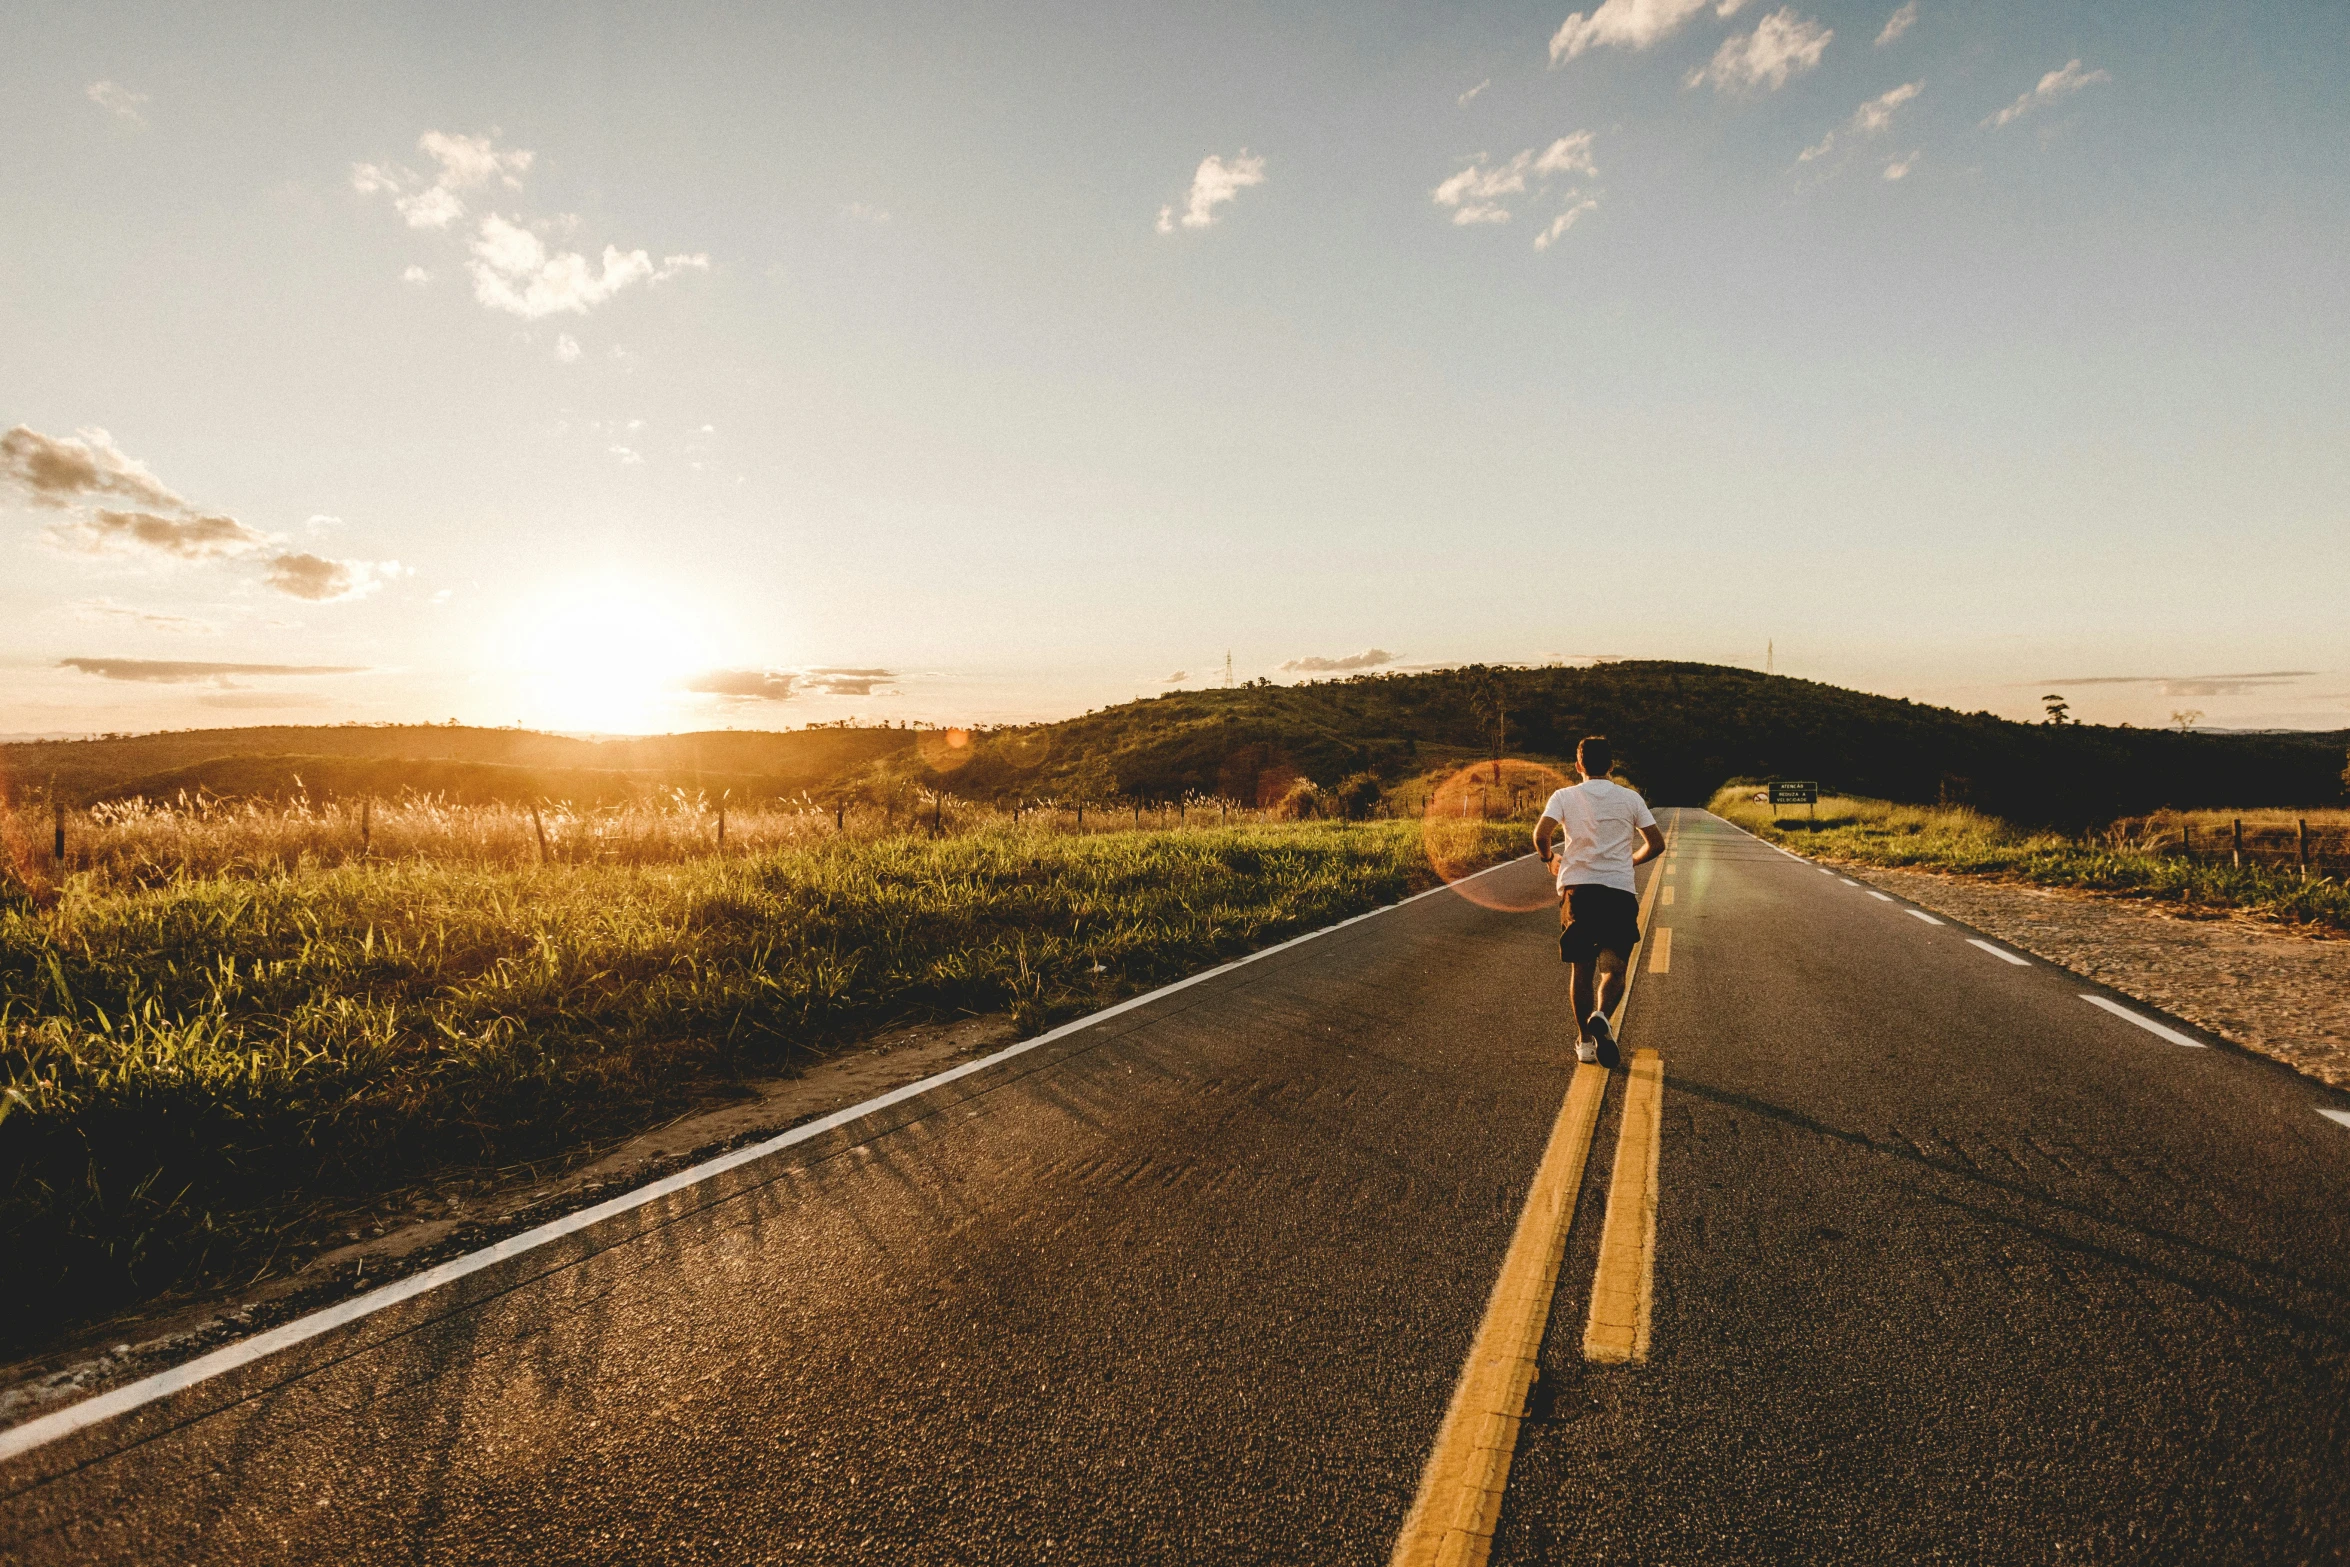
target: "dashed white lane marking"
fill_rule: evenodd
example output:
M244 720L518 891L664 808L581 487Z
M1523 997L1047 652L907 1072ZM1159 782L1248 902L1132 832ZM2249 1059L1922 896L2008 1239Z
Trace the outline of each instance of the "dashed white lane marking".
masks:
M2030 960L1984 940L1976 938L1968 938L1968 943L1991 955L2016 966L2030 966Z
M1528 854L1292 938L1130 998L1003 1049L672 1174L667 1177L250 1338L0 1432L0 1462L6 1462L68 1434L101 1423L460 1279L818 1136L1178 992L1532 858Z
M1859 887L1863 885L1850 878L1839 878L1845 886Z
M2097 1007L2124 1019L2169 1042L2187 1048L2207 1048L2204 1043L2143 1016L2104 997L2091 994L2083 994L2082 999Z
M2320 1107L2317 1112L2322 1116L2350 1128L2350 1111Z
M1892 902L1896 901L1892 896L1876 890L1871 889L1869 895L1882 901Z
M1824 875L1832 877L1836 877L1836 872L1829 868L1825 867L1816 867Z
M1921 910L1911 908L1903 911L1914 917L1931 925L1941 926L1944 922L1936 917Z

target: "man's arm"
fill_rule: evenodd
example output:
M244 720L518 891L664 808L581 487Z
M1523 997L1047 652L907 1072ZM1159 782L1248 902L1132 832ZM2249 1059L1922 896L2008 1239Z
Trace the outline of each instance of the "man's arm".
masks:
M1663 854L1666 848L1664 838L1659 828L1653 825L1640 828L1644 843L1634 851L1632 858L1634 865L1642 864Z
M1541 860L1547 867L1553 858L1552 847L1563 833L1560 824L1553 818L1545 816L1538 821L1534 836L1534 846Z

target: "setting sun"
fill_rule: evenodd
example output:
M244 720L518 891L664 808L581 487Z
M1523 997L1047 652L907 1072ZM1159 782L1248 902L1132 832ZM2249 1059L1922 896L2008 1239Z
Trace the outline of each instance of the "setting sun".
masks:
M682 703L681 683L694 671L713 662L714 643L706 631L673 602L640 585L612 577L600 577L554 589L524 604L508 626L501 664L513 674L521 717L536 725L603 731L640 731L664 723Z

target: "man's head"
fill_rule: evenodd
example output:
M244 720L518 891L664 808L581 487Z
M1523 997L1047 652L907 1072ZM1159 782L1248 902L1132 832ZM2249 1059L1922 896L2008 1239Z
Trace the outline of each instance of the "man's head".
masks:
M1612 770L1612 753L1609 741L1605 736L1587 736L1579 742L1576 754L1578 768L1586 779L1605 778Z

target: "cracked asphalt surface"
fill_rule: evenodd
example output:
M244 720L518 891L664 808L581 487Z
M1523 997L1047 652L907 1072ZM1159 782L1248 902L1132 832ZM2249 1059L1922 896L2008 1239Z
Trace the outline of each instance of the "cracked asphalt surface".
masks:
M774 1157L0 1466L0 1562L1384 1562L1404 1515L1572 1068L1550 902L1527 862L1479 882L1517 913L1441 894L1297 945ZM1639 978L1624 1043L1663 1051L1666 1086L1652 1359L1587 1368L1579 1352L1622 1085L1610 1085L1495 1546L1495 1561L2338 1560L2350 1546L2350 1130L2315 1113L2350 1101L2237 1051L2180 1049L2088 1005L2062 970L2017 967L1692 811L1675 855L1672 971Z

